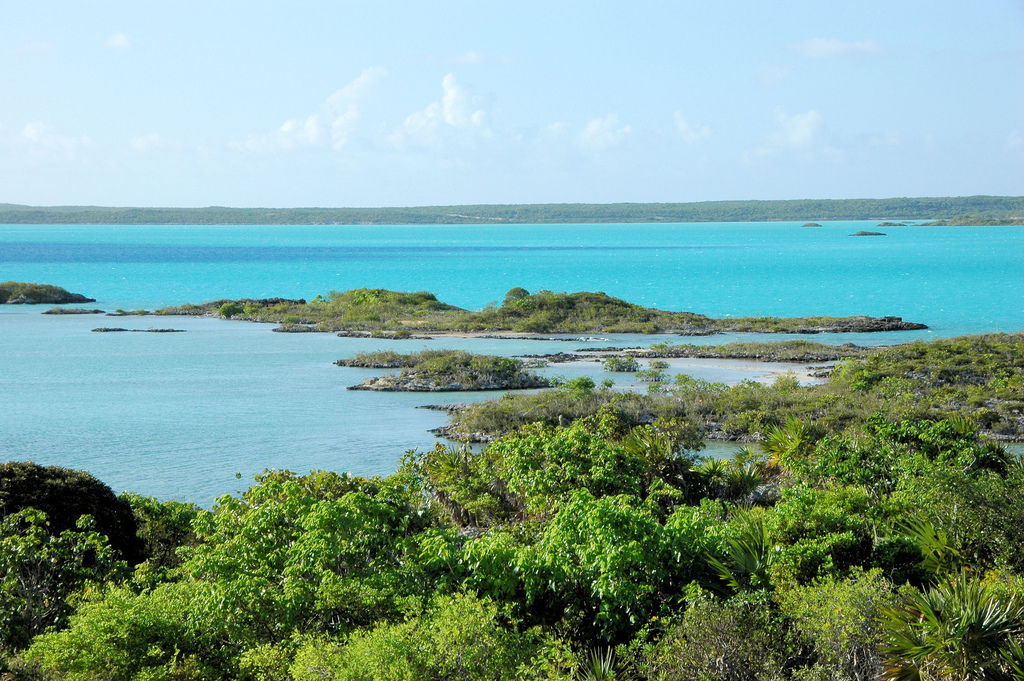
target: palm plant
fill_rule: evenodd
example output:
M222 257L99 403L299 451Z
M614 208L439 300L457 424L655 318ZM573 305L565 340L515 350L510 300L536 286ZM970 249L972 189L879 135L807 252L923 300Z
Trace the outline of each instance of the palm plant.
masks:
M1015 678L1014 665L1021 660L1016 640L1024 630L1024 606L1014 598L1003 598L989 585L968 571L964 570L952 578L924 592L905 597L902 606L883 609L880 619L885 639L884 653L887 657L882 678L887 681L970 681L986 679Z
M591 649L586 658L578 667L575 676L578 681L613 681L626 679L626 672L623 666L616 657L614 649L610 647L602 652L600 648Z
M737 509L734 513L730 524L737 529L736 534L726 540L726 560L720 560L709 554L705 559L718 573L720 578L733 591L739 591L747 587L758 588L767 585L769 570L774 560L775 550L771 543L767 529L759 516L747 510Z
M786 459L795 458L806 458L813 454L816 444L815 432L796 417L790 416L782 427L775 425L768 427L765 431L761 449L768 455L768 464L772 466L780 466Z
M948 535L944 529L937 527L930 520L923 518L912 518L903 522L901 528L909 537L915 541L922 553L923 559L921 566L933 576L940 577L956 570L961 564L961 554L952 544Z

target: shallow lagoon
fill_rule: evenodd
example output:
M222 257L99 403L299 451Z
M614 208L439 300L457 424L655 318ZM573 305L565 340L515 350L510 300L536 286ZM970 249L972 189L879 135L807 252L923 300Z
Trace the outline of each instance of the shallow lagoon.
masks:
M885 228L890 237L863 239L845 236L875 223L831 223L820 229L783 224L717 225L342 227L188 227L0 226L0 279L53 283L98 298L94 307L132 309L239 296L311 297L322 292L362 286L432 290L445 301L477 309L515 285L556 290L602 290L638 303L715 315L893 314L931 325L931 331L858 335L826 334L810 337L825 342L887 343L972 332L1021 329L1024 323L1024 228ZM339 338L331 334L277 334L264 325L209 319L148 317L42 316L40 307L0 309L0 457L88 469L115 488L208 504L216 495L241 489L263 467L348 470L360 474L388 474L406 449L432 446L435 438L426 431L447 421L443 413L414 408L422 404L487 399L486 393L402 394L345 391L376 371L335 367L333 360L383 346L407 352L426 347L459 347L478 352L513 355L557 352L579 347L649 345L666 337L627 336L581 342L462 339L391 341ZM743 361L720 366L688 361L684 371L708 380L730 382L767 373ZM182 328L182 334L96 334L89 330L99 326ZM550 367L546 373L632 379L603 373L598 364ZM720 344L736 337L718 336L675 341Z
M2 459L27 459L89 470L115 488L205 503L217 495L239 489L236 472L246 481L264 468L347 470L364 475L389 474L406 449L431 447L437 438L427 431L447 422L445 413L414 408L421 405L473 401L494 397L496 393L383 393L345 390L381 370L336 367L333 360L382 347L411 352L426 347L462 348L476 352L510 354L558 352L588 343L447 338L430 341L386 341L337 337L333 334L272 334L270 326L213 319L166 317L45 316L33 309L17 314L4 311L0 347L6 369L0 377L0 400L5 406L0 432ZM717 362L686 360L686 373L712 381L730 382L767 377L772 368L745 361ZM636 380L629 374L609 374L595 362L554 365L542 371L546 375L611 377L625 388ZM91 333L97 326L185 329L185 334ZM667 337L618 337L622 346L648 344Z

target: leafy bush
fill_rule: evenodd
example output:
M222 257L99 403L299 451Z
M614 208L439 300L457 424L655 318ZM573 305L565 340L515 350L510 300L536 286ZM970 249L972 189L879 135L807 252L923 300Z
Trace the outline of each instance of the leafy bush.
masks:
M425 681L462 680L514 680L523 678L520 668L531 662L540 646L540 633L532 629L521 634L494 603L465 594L457 594L451 597L435 599L423 614L401 623L378 625L372 629L355 633L342 643L313 639L300 648L290 672L295 681L365 681L403 681L414 679Z
M605 358L602 362L605 371L614 372L636 372L640 370L639 362L634 357L628 356L612 356Z
M64 626L82 590L87 587L95 588L106 580L125 576L127 566L118 561L105 537L94 531L91 516L83 516L74 530L64 530L55 535L44 512L30 508L6 515L0 522L0 647L10 650L22 649L37 635L48 629L58 629Z
M57 535L66 530L74 530L81 515L88 515L93 518L96 531L106 536L110 544L129 565L135 565L145 558L143 542L137 535L138 528L132 508L126 500L118 498L108 486L86 472L54 466L40 466L31 462L10 462L0 464L0 516L16 513L25 509L32 508L45 512L50 533Z
M221 317L230 318L243 314L246 310L240 305L234 302L229 302L224 304L218 309L218 313ZM255 311L250 309L250 315Z
M53 677L74 681L92 681L99 678L111 681L141 681L145 679L180 679L188 681L213 681L231 679L231 651L223 646L220 631L209 627L209 623L194 617L194 600L201 585L194 583L164 584L154 590L136 594L126 589L114 588L85 602L73 616L67 629L38 636L25 654L26 661Z

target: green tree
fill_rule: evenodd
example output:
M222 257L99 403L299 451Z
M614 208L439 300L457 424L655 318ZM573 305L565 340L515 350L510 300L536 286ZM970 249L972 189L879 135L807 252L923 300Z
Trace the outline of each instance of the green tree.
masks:
M5 516L0 522L0 647L15 650L25 647L32 638L48 629L62 628L83 591L96 588L106 580L126 575L126 565L116 560L116 553L106 541L106 537L94 531L92 517L82 516L75 530L65 530L55 535L49 526L45 512L28 509Z
M57 535L66 530L75 529L81 515L90 515L94 519L96 531L107 536L109 543L129 565L135 565L145 558L143 543L137 535L137 525L130 503L118 498L108 486L86 472L54 466L41 466L31 462L9 462L0 464L0 517L30 508L46 512L49 531Z

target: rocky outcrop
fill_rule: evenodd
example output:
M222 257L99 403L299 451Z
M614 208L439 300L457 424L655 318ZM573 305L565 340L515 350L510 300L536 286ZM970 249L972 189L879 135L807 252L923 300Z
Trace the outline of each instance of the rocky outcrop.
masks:
M549 380L527 372L520 372L509 378L496 379L492 377L485 381L477 380L471 377L449 378L444 376L426 375L410 371L396 375L371 378L361 384L348 387L349 390L381 391L390 392L444 392L467 391L499 391L545 388L550 386Z
M92 329L93 332L107 333L120 332L133 332L156 333L176 333L185 332L185 330L168 328L154 329L130 329L118 327L101 327Z
M878 317L858 316L844 319L818 327L800 330L796 333L819 333L823 332L840 333L869 333L889 331L922 330L928 329L928 325L904 321L901 317L891 316Z
M73 315L96 314L105 314L105 311L97 309L69 308L53 307L43 312L44 315Z
M390 340L433 340L433 336L425 335L416 335L408 330L403 329L396 331L377 331L345 330L339 331L335 334L339 337L371 338Z
M287 324L282 324L272 329L273 332L288 333L299 333L322 332L322 330L313 326L304 324L292 323Z
M857 232L848 236L860 237L867 236L886 236L886 233L871 231L866 231L862 230Z

